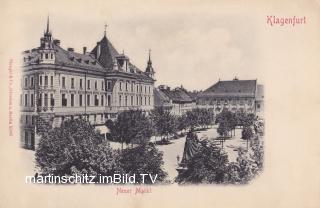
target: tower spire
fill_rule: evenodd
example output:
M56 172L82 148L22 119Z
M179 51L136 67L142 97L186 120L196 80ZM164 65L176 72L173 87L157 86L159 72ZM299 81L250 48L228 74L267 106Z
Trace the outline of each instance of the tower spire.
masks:
M106 23L104 26L104 36L106 36L106 30L108 26Z
M47 17L47 26L46 33L49 33L49 14Z
M155 72L154 71L153 66L152 68L151 53L151 49L149 49L149 54L147 55L149 55L148 59L149 57L147 65L146 72L152 79L153 77Z
M151 58L151 49L149 49L149 55L148 64L151 64L152 63Z

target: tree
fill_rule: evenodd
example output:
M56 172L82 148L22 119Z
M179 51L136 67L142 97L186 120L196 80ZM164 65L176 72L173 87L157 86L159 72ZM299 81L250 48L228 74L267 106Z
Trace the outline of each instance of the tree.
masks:
M177 130L182 131L188 130L187 129L188 127L187 118L186 114L184 114L176 118L176 126Z
M157 132L161 137L161 139L163 139L162 136L166 136L168 141L168 139L169 134L171 134L175 133L176 130L175 125L175 117L170 113L171 112L166 110L162 107L157 107L159 108L155 108L152 113L152 118Z
M42 174L66 175L83 174L88 174L95 176L99 174L104 175L108 175L122 172L119 162L119 154L111 149L107 141L105 141L103 136L98 133L86 120L75 119L77 120L68 120L63 122L60 127L49 130L48 134L43 134L36 151L36 164L40 169Z
M249 126L244 126L242 130L242 139L246 140L247 142L247 151L248 149L248 145L249 141L253 136L253 131L251 127Z
M227 169L228 162L228 158L227 154L222 151L217 145L210 143L205 140L200 143L199 148L197 152L186 162L186 169L180 172L175 181L181 184L196 183L223 183L224 181L225 173Z
M234 130L236 126L236 119L233 113L225 109L219 114L218 115L216 119L216 123L220 124L219 125L217 131L218 132L220 136L224 137L228 137L230 132L230 136L232 137L232 130Z
M128 111L124 111L119 114L116 120L113 124L114 125L109 125L112 138L116 141L121 142L122 146L122 150L123 149L123 145L124 143L128 144L131 143L132 147L134 143L136 144L140 144L148 142L150 140L152 133L152 126L149 118L140 110L130 110Z
M163 165L164 163L162 158L164 154L158 150L153 143L146 144L140 145L130 149L126 149L122 151L121 156L121 166L126 174L132 175L134 174L138 176L143 173L150 174L154 177L157 173L157 182L163 182L167 176L167 173L163 169ZM152 183L149 177L146 177L145 183L150 184ZM136 176L136 182L141 183L141 178Z

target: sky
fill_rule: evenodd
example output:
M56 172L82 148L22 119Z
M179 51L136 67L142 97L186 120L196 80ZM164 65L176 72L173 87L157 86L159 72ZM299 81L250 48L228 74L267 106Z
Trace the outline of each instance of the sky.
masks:
M170 6L150 3L135 5L128 3L101 4L97 3L97 5L77 6L59 10L57 6L45 8L38 6L39 12L33 12L23 11L24 18L19 21L24 35L24 50L40 46L39 42L45 28L48 13L50 17L50 28L54 38L60 39L63 48L72 47L78 52L82 52L82 47L86 46L90 51L103 36L105 23L107 26L107 36L119 53L124 51L132 63L144 70L147 64L148 50L151 49L151 55L155 71L156 85L164 84L173 87L182 86L189 90L205 90L219 80L229 80L235 77L239 79L257 79L263 81L263 72L259 67L260 50L259 45L259 31L256 15L235 6L230 5L198 4L174 4Z

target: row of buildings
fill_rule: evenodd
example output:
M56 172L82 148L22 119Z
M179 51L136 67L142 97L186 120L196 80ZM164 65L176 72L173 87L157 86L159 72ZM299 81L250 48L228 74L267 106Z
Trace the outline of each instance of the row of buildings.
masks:
M132 63L127 55L118 52L113 46L107 37L105 32L102 38L91 51L87 51L87 47L83 47L82 53L75 52L73 48L63 49L60 45L60 40L54 39L50 30L48 18L46 30L40 40L40 46L23 52L23 63L21 103L21 143L24 148L34 149L38 139L36 132L36 123L42 118L50 123L55 127L60 125L63 120L67 119L84 118L97 127L104 126L107 119L115 119L119 112L132 109L140 109L147 114L155 107L164 107L169 110L175 115L181 115L190 110L197 107L212 108L217 112L225 108L234 111L238 109L250 112L260 112L263 108L263 95L262 86L257 84L257 80L244 80L220 81L203 92L193 93L189 92L182 87L172 89L163 85L155 88L154 70L149 52L146 70L141 70Z
M218 113L225 109L233 112L240 111L257 114L258 116L262 116L264 105L264 98L263 85L258 84L256 80L241 80L234 78L233 80L219 81L204 91L196 92L189 92L181 86L171 90L168 86L161 85L157 88L155 88L154 97L155 106L158 107L162 106L170 110L173 115L181 115L194 108L203 108L212 109L216 113Z

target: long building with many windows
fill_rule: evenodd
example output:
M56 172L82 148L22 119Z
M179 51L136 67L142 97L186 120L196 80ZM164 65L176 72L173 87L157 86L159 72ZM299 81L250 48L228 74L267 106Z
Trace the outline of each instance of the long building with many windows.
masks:
M48 19L46 31L40 41L40 46L23 52L23 63L21 105L21 138L22 146L33 150L37 141L37 136L35 132L37 119L40 117L48 121L54 126L59 126L64 119L82 118L86 119L95 125L103 125L107 119L114 119L119 112L131 109L141 109L147 113L154 108L154 72L149 50L149 58L146 69L144 72L131 63L129 57L124 54L117 51L108 39L105 32L103 37L91 52L88 52L86 47L83 47L83 53L76 53L73 48L63 49L60 45L60 40L53 38L49 26L49 19Z
M240 80L237 78L232 79L234 80L219 81L204 91L197 95L197 105L202 107L211 108L217 113L221 112L223 109L227 109L233 112L240 111L250 113L254 113L257 115L262 116L263 112L264 98L263 85L258 84L256 80Z

